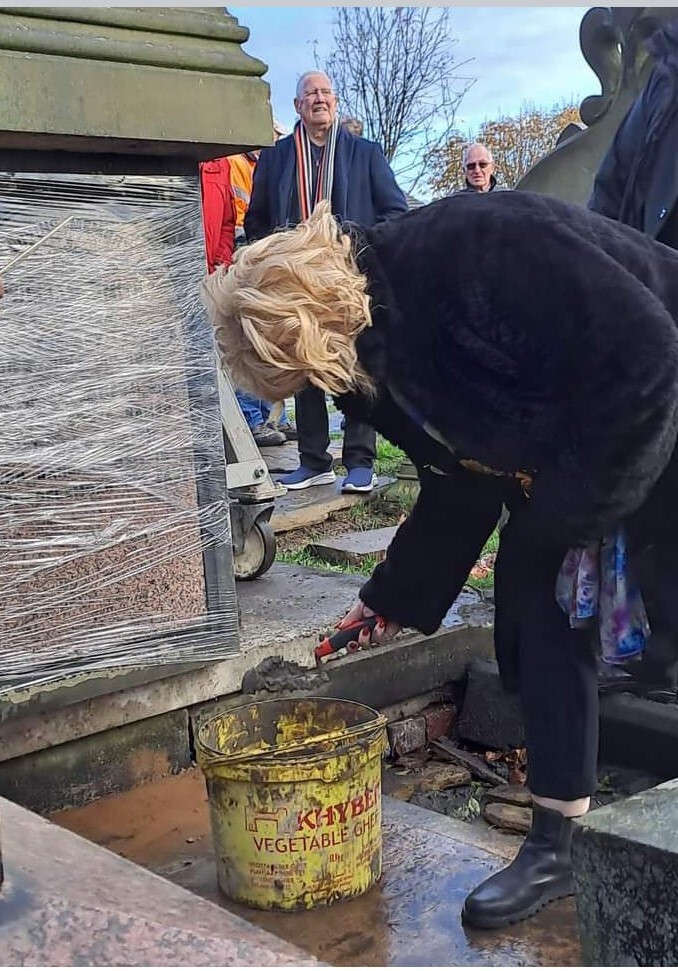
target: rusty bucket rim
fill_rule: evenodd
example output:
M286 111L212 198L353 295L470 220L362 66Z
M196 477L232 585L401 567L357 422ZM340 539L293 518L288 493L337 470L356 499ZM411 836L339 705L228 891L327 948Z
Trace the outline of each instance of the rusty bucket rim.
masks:
M288 697L249 702L213 715L200 725L196 734L196 750L198 755L202 755L201 750L211 759L217 759L222 763L234 763L264 762L306 752L308 760L321 757L322 753L308 751L310 745L319 745L335 739L343 744L349 743L353 737L372 731L383 731L388 722L387 717L370 706L347 699L317 696L306 696L302 698ZM262 707L286 702L314 702L347 704L364 710L374 716L369 722L349 728L338 729L315 736L307 741L291 743L283 746L275 746L268 750L247 754L246 750L229 754L215 748L205 741L204 734L212 722L226 715L230 715L254 707Z

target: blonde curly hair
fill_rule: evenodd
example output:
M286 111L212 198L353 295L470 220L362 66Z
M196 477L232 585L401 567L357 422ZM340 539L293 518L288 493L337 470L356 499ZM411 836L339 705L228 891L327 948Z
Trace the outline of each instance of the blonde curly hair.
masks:
M371 381L358 362L355 346L357 335L371 323L370 304L366 279L355 263L349 236L342 233L327 201L320 202L308 220L292 229L279 231L238 251L230 268L221 268L203 280L202 297L213 325L220 361L239 387L272 402L294 395L309 382L332 394L372 390Z

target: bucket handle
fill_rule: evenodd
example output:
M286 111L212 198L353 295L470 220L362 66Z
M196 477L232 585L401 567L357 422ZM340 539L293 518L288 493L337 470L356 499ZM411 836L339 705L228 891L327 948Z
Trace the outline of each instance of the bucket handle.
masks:
M271 750L277 757L302 752L308 747L309 743L313 745L319 745L336 740L343 748L345 742L364 732L384 728L387 723L386 717L382 715L368 723L347 729L338 729L315 736L303 742L294 741L282 746L277 746ZM248 755L241 753L235 753L228 755L211 750L213 754L218 756L221 761L232 761L244 762L261 759L262 753L258 752ZM341 737L337 737L338 731L341 731Z

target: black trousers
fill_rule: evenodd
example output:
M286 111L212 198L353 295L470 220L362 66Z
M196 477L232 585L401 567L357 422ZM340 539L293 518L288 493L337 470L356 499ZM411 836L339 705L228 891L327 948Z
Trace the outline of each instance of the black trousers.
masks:
M645 683L676 687L678 683L678 569L676 555L678 548L678 459L675 453L647 501L630 519L627 525L630 561L639 584L649 619L651 631L640 665L642 669L641 675Z
M329 441L329 421L324 391L314 386L308 386L295 396L295 413L301 465L315 472L329 471L332 467L332 457L328 451ZM347 417L344 434L342 461L347 469L373 467L376 451L376 432L371 426Z
M534 795L570 801L593 794L597 787L597 768L599 716L596 654L591 636L587 631L570 629L568 618L555 600L555 584L566 549L535 555L527 553L510 518L502 532L495 568L495 644L498 664L505 687L520 694L526 733L528 756L528 787Z

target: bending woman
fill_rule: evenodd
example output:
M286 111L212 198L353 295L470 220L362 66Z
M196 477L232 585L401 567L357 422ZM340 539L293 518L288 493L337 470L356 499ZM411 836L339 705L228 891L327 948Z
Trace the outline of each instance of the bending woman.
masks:
M632 230L578 207L520 191L490 195L458 194L368 230L339 226L323 204L304 225L271 236L239 252L230 271L219 271L204 282L204 294L222 357L240 385L271 401L290 396L309 382L334 395L341 410L369 423L405 451L418 469L422 489L416 504L346 619L377 614L389 620L373 636L382 641L403 625L432 634L454 601L506 503L512 514L501 536L495 571L495 649L504 686L520 693L525 719L529 786L534 805L532 828L514 862L476 888L464 903L463 920L478 927L499 927L527 917L546 903L573 892L570 853L572 818L586 813L597 783L598 711L596 655L588 631L571 626L554 593L567 549L598 541L623 527L632 551L661 547L674 553L678 530L675 447L678 413L678 254ZM672 602L658 612L665 635L675 640L678 624Z

